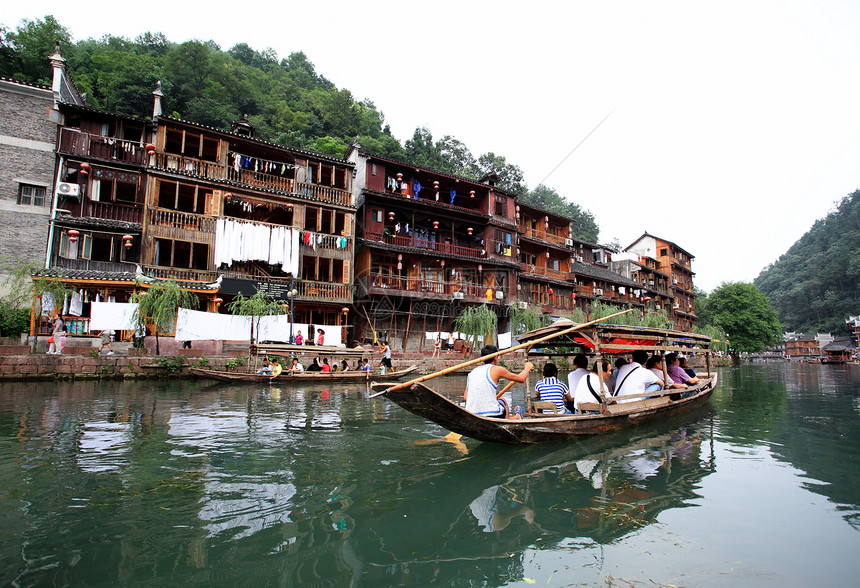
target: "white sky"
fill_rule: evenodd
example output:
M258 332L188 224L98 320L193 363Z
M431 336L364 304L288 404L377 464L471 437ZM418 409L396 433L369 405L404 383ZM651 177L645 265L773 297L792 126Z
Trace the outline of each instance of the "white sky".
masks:
M562 2L329 2L169 3L156 0L135 5L83 0L73 3L33 1L4 7L0 22L13 29L23 19L53 14L78 40L110 33L132 38L145 31L162 32L173 42L213 39L225 50L242 41L259 50L271 47L282 57L304 50L318 72L359 99L370 98L385 115L394 135L405 142L417 126L427 126L437 139L449 133L467 145L476 157L491 150L523 168L529 188L543 182L596 215L602 243L616 238L625 247L646 231L675 242L695 256L696 284L708 292L724 281L752 281L765 266L777 259L842 197L860 187L860 3L850 0L774 0ZM547 174L611 111L601 127L547 179Z

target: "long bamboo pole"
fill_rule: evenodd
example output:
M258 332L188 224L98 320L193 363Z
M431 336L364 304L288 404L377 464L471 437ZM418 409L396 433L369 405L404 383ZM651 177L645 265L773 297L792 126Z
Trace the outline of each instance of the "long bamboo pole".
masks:
M372 398L389 392L406 388L414 384L426 381L479 363L483 363L493 358L525 348L534 346L538 344L598 323L607 319L622 315L635 310L634 307L630 309L616 313L607 316L574 326L554 334L550 335L478 358L473 359L428 375L423 376L388 388L369 397Z

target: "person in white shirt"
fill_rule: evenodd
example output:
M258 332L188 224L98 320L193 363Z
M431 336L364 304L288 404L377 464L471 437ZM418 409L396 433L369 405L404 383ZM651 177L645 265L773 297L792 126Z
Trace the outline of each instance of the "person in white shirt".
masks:
M577 413L582 413L580 405L584 403L601 403L603 400L603 393L601 390L601 382L598 373L598 363L594 362L593 370L580 379L577 387L574 393L574 398L573 402ZM601 368L603 381L606 381L610 376L610 363L606 360L602 360Z
M664 382L652 372L643 366L648 360L648 353L644 350L638 349L633 352L631 362L619 368L616 378L616 388L613 396L631 396L632 398L618 401L619 403L635 401L644 397L646 392L661 390Z
M575 391L581 378L588 374L588 361L585 355L580 353L574 356L573 363L575 370L568 374L568 389L571 391Z

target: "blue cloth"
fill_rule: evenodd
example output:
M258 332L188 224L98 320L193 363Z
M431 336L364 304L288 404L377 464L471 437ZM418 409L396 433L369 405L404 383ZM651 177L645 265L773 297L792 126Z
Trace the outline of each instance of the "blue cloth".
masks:
M419 195L420 190L421 192L422 187L420 183L416 180L413 180L413 187L414 199L418 200Z
M456 190L453 190L453 188L450 192L450 204L453 204L455 196L456 196Z
M559 413L567 413L564 401L569 392L568 386L555 377L550 377L543 379L536 383L535 390L539 393L541 401L550 401L555 403ZM544 409L543 413L551 413L552 411Z

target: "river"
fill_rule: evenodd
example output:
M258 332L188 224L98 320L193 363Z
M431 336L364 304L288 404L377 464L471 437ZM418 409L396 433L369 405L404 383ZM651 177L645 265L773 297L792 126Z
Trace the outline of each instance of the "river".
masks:
M382 399L369 399L363 386L297 388L205 383L200 381L10 383L0 384L0 585L7 586L531 586L857 586L860 559L860 366L773 364L722 368L720 384L708 407L670 421L577 442L519 447L442 440L447 432ZM433 382L452 396L462 392L463 377L446 377Z

